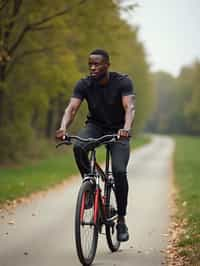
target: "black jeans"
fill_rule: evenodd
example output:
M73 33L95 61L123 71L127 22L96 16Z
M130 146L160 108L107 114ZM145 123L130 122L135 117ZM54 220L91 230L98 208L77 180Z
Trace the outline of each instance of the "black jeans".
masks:
M112 165L112 170L115 181L116 191L116 196L118 208L118 215L123 216L127 215L126 214L127 205L128 191L127 168L130 153L129 140L125 139L110 145ZM90 172L90 166L88 158L88 150L86 147L87 144L82 142L77 141L74 147L74 153L76 162L82 176ZM97 138L102 136L106 134L112 134L117 132L105 130L91 123L86 125L86 127L81 130L78 135L81 137L86 138L90 137Z

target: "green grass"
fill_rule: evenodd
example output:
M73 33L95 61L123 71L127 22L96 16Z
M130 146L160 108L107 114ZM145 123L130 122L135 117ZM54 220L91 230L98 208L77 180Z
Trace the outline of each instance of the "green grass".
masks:
M4 203L4 202L13 200L17 198L27 196L34 192L47 189L52 186L61 182L69 177L78 173L75 163L72 151L72 147L62 147L59 149L55 149L53 154L45 160L35 161L31 163L26 162L25 165L22 165L15 167L0 168L0 204ZM146 137L138 137L133 139L132 148L135 148L148 142L149 142L150 138ZM99 149L97 152L97 157L101 162L104 160L105 154L103 149Z
M200 137L187 137L176 137L175 165L176 184L178 188L179 192L178 202L179 212L179 219L186 217L188 223L186 226L186 232L182 236L180 240L179 245L181 248L181 252L185 254L189 257L191 265L197 265L197 262L200 262Z

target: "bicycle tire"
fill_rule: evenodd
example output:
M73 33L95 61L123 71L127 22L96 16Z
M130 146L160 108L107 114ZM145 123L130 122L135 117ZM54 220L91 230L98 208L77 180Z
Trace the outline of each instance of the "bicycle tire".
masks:
M107 243L109 248L112 252L116 252L119 248L120 247L120 243L117 239L117 231L116 226L117 222L115 219L112 224L113 225L106 225L106 235ZM108 207L107 212L107 216L110 218L115 215L117 214L117 204L115 192L114 184L110 184L107 189L107 205Z
M88 181L82 184L79 191L77 200L75 218L75 234L76 248L79 259L83 266L84 265L91 265L95 257L97 247L98 237L98 230L97 225L88 225L83 223L92 223L94 215L94 204L95 198L94 187L92 183ZM85 230L83 229L87 229L86 234L82 234L82 230ZM90 239L89 236L88 231L91 235ZM91 215L88 219L87 215ZM88 201L87 199L88 196ZM81 217L82 214L82 219Z

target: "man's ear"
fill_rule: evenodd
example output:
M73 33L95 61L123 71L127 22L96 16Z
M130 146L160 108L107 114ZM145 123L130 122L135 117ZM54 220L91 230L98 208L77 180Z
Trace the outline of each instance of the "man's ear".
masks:
M108 68L110 67L110 63L108 61L106 64Z

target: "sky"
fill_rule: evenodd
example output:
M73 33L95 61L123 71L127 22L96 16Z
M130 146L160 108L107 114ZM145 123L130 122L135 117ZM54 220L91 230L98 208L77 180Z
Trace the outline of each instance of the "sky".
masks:
M195 60L200 58L200 0L128 0L125 2L136 3L140 5L135 10L128 15L127 19L130 24L137 25L139 26L139 38L143 43L146 49L147 59L151 66L151 70L154 71L163 70L169 72L176 77L180 72L182 66L190 64Z

